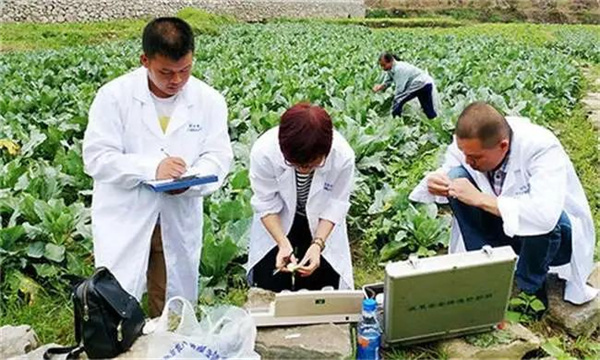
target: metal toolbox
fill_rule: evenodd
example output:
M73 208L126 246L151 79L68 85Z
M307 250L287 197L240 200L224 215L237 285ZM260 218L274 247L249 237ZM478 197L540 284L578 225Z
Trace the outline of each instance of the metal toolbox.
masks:
M406 261L391 263L386 266L384 288L384 310L383 314L384 342L388 344L400 343L405 344L421 342L489 330L503 321L511 289L517 256L510 246L494 248L487 246L482 250L420 259L412 258Z

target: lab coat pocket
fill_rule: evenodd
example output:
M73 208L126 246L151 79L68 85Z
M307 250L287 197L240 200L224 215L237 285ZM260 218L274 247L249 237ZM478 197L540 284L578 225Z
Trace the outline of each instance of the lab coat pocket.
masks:
M127 215L134 207L139 197L139 188L129 189L125 189L115 185L101 183L96 185L93 200L92 208L97 212L119 216L119 214Z

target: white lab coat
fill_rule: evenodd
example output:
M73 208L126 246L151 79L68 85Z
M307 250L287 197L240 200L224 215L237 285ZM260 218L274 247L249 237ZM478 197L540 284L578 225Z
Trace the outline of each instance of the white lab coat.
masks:
M323 167L315 170L306 206L306 213L311 233L315 234L319 219L325 219L333 222L335 226L326 242L326 246L322 255L340 276L339 289L354 289L350 251L345 220L350 204L349 200L354 180L355 157L352 149L340 133L334 132L332 147ZM254 217L250 236L248 269L248 280L252 282L252 269L276 244L261 222L261 218L269 214L279 214L284 232L289 234L295 217L297 199L295 173L294 168L285 164L284 158L279 146L278 136L279 126L264 133L253 145L250 160L250 177L252 189L254 193L251 201L254 211Z
M166 134L161 129L148 85L147 69L139 68L104 85L99 91L90 109L88 126L84 136L83 155L85 170L94 180L92 207L92 227L94 242L95 265L109 267L125 290L140 299L145 289L151 237L160 214L161 231L167 276L166 298L180 295L192 301L197 301L199 265L202 241L203 197L219 188L230 168L232 153L227 124L227 107L223 96L200 80L191 77L178 96ZM206 175L215 174L219 179L218 183L193 187L179 196L153 192L144 185L142 181L154 179L158 163L166 157L164 152L184 159L191 171Z
M593 259L595 239L595 231L591 212L584 191L571 162L559 141L550 131L540 126L530 123L529 119L518 117L506 117L513 131L513 138L507 166L507 173L501 194L498 198L498 205L503 221L503 228L506 236L532 236L548 233L555 227L563 210L568 216L572 225L572 246L573 252L570 263L557 267L551 267L550 271L558 274L561 278L566 280L564 299L576 304L580 304L590 301L599 291L585 284L593 268ZM447 150L444 162L440 170L446 172L454 167L462 165L471 175L480 189L485 193L494 195L486 174L475 170L466 163L465 157L454 141ZM425 177L409 196L412 201L447 203L447 198L434 196L428 192ZM454 220L453 225L450 252L466 251L458 225Z

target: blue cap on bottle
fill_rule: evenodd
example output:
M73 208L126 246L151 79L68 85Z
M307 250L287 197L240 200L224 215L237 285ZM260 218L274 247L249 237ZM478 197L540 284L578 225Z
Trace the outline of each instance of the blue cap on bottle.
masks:
M363 310L366 311L372 311L376 310L376 308L377 304L375 299L368 298L363 300Z

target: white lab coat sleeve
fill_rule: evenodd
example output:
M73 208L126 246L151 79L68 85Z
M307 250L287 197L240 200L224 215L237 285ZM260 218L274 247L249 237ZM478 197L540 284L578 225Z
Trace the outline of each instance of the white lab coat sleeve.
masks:
M330 199L321 213L320 218L330 221L335 224L339 224L343 222L347 214L350 207L350 197L354 184L355 158L353 155L345 163L339 172L331 188L331 195Z
M228 109L224 98L220 95L212 101L206 124L206 138L202 153L199 156L188 171L202 176L215 175L219 178L216 183L194 186L183 193L186 196L205 196L214 192L220 188L229 172L233 157L233 153L230 138L228 132Z
M104 88L100 88L92 104L89 113L89 121L84 135L83 146L83 157L85 172L92 177L95 181L114 184L129 189L137 186L143 181L155 179L156 170L162 158L143 154L126 154L123 138L124 130L119 111L118 100Z
M284 204L278 189L278 183L271 164L261 150L254 146L252 149L250 157L250 169L249 174L251 186L253 193L251 200L252 207L256 215L260 218L272 214L278 214L283 210Z
M564 208L567 189L567 172L566 155L557 142L541 150L531 156L531 162L528 167L530 176L527 190L523 193L516 195L502 195L497 198L499 212L503 220L503 228L506 236L530 236L546 234L555 227Z
M448 202L446 197L432 195L428 190L427 184L428 178L432 173L430 172L425 176L413 190L409 196L410 201L425 203L431 203L435 202L440 204L444 204ZM442 172L447 174L452 168L461 166L461 162L462 154L458 148L455 139L452 144L449 145L444 156L444 160L441 167L434 171L434 173Z

